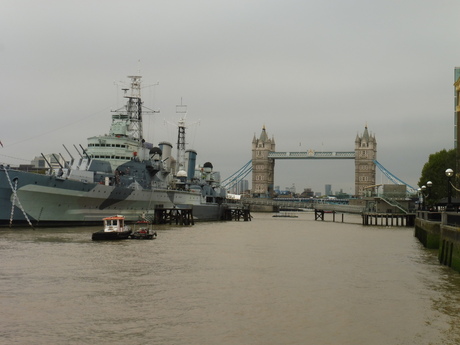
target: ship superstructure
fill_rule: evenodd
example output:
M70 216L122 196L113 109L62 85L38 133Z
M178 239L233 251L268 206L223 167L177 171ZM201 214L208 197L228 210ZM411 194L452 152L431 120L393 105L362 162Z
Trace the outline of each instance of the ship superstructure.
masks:
M178 150L178 160L177 173L172 173L172 145L167 142L161 142L158 147L144 140L142 124L143 108L141 97L141 76L130 76L131 88L125 90L126 105L113 112L109 134L90 137L86 148L81 147L77 157L71 159L70 164L58 169L50 169L48 176L8 169L4 166L0 166L0 223L20 223L28 220L34 224L86 224L90 222L98 222L101 218L115 213L124 215L128 221L133 221L142 216L153 214L155 208L193 208L193 213L196 220L220 220L225 192L216 187L218 181L213 180L212 163L206 162L202 168L196 166L196 152L192 150L185 151L185 131L185 120L181 119L178 128L178 137L183 139Z

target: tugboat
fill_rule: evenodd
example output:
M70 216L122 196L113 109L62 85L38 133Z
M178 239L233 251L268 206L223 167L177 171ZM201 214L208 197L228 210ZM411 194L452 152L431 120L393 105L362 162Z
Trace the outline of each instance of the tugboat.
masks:
M121 215L114 216L103 218L104 225L104 229L96 232L92 234L92 240L96 241L97 240L117 240L128 239L132 233L131 227L125 225L125 217Z
M158 236L157 235L156 231L151 228L151 222L150 222L146 220L142 220L137 222L136 222L134 231L131 234L129 238L132 239L154 239Z

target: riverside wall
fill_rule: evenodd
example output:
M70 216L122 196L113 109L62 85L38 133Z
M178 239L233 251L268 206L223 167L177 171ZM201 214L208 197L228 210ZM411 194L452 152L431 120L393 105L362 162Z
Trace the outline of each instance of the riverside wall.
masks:
M460 272L460 213L450 212L439 212L417 211L417 216L415 220L414 236L428 249L434 249L438 251L438 258L440 263Z

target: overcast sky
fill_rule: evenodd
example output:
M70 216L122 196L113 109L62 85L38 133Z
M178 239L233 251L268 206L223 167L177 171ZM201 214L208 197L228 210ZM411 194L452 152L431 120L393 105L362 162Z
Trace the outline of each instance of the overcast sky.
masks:
M353 151L356 135L362 133L366 124L378 141L377 160L402 180L415 187L429 154L453 148L454 66L460 66L460 2L456 0L388 0L384 1L350 0L205 1L111 0L50 1L46 0L3 0L0 6L0 89L1 95L0 162L16 165L25 164L41 153L66 153L62 146L85 145L88 137L107 133L110 126L110 110L122 105L119 81L127 81L126 76L141 73L144 83L143 96L146 106L161 111L145 121L145 136L151 142L169 141L175 145L177 135L173 126L165 123L178 121L174 108L182 100L188 107L188 143L198 154L198 163L210 161L223 177L228 177L251 159L251 142L255 134L258 138L264 124L270 137L274 136L277 151L336 150ZM275 184L283 188L294 185L299 192L308 187L324 193L324 184L331 184L334 191L354 192L354 161L278 160L276 164ZM378 182L387 182L378 175Z

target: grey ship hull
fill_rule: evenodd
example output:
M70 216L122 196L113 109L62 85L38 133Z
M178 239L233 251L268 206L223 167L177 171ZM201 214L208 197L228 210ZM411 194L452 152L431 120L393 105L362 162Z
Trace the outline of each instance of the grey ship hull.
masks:
M165 189L139 190L123 187L109 186L96 183L88 183L44 175L14 170L0 169L0 225L9 225L12 217L13 226L28 225L26 215L34 226L88 225L93 224L100 224L102 218L116 214L121 214L129 221L137 221L141 215L153 216L154 208L193 207L193 214L195 221L206 221L221 220L222 206L216 203L203 203L199 193ZM14 197L13 189L17 190L17 198Z

